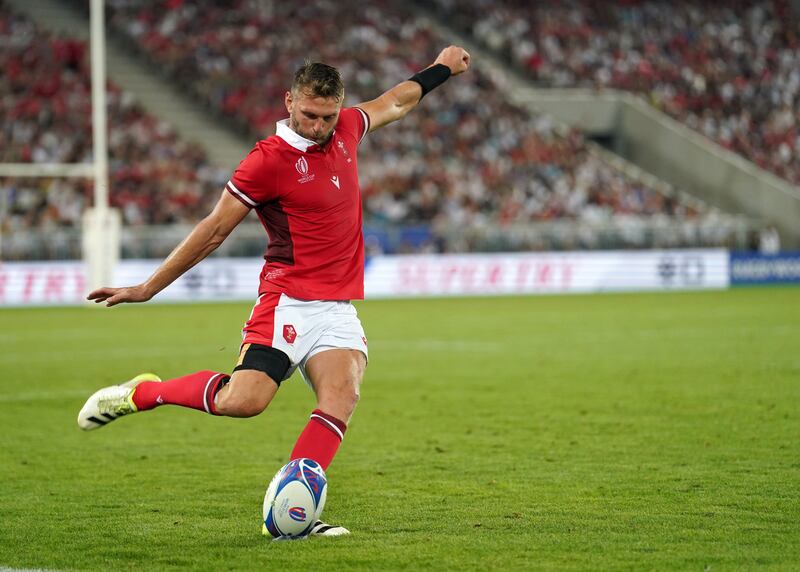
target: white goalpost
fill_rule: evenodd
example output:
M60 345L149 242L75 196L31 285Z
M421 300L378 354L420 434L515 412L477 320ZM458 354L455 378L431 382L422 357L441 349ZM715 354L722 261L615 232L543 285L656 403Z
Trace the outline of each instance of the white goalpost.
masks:
M119 258L121 217L119 211L109 207L108 184L108 163L106 101L105 38L104 0L91 0L91 41L92 103L94 188L94 207L85 211L83 219L82 246L83 255L87 268L87 284L92 290L104 284L110 285L113 278L113 272Z
M86 284L89 289L111 284L115 267L119 259L120 247L121 216L118 210L109 207L106 96L105 43L104 0L91 0L91 69L93 148L93 162L89 164L29 163L0 163L0 177L45 177L92 178L94 182L93 206L83 214L81 234L83 259L86 267Z

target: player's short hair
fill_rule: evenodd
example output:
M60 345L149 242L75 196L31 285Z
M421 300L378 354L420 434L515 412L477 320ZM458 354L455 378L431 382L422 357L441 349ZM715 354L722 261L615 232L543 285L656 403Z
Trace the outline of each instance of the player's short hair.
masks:
M339 71L334 67L324 63L306 61L303 66L298 69L295 74L291 89L292 93L309 93L315 97L332 98L341 101L344 94L344 86Z

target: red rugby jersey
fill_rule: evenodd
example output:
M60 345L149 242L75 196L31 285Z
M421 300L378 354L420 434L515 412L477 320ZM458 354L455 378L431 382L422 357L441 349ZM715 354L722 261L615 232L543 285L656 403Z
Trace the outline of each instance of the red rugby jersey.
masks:
M289 128L287 119L277 123L276 135L260 141L239 165L225 188L246 206L255 209L269 236L269 244L264 256L266 261L260 276L260 292L279 292L304 300L341 300L362 299L364 288L364 254L361 201L357 169L357 147L369 129L369 116L359 108L341 109L333 135L324 149Z

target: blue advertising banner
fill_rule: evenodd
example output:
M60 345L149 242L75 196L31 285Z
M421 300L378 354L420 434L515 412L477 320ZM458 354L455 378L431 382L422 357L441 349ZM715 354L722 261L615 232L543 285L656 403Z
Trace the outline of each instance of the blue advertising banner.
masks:
M738 253L732 252L730 261L731 285L763 284L800 283L800 252L788 252L772 255L765 255L750 253Z

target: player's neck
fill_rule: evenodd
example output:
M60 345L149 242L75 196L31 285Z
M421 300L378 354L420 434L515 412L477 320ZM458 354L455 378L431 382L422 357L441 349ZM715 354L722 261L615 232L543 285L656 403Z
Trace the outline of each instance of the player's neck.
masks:
M324 143L320 144L313 140L307 138L292 128L290 119L285 119L277 122L276 134L292 146L302 151L306 152L312 149L326 150L332 140L334 131Z

